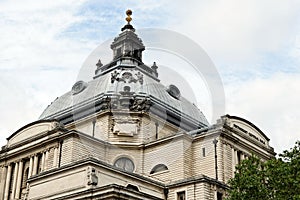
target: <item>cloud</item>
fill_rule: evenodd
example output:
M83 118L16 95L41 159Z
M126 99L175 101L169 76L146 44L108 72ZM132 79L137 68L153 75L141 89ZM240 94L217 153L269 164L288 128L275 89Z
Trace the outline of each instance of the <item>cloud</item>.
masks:
M300 138L300 129L298 121L300 117L299 108L298 110L300 99L300 74L293 74L277 73L268 78L257 78L237 83L233 83L226 85L227 107L227 112L233 115L236 115L244 117L258 126L271 140L271 145L275 147L276 152L280 152L285 149L288 149L294 145L295 141Z
M291 48L295 47L295 43L297 36L299 36L300 19L299 15L300 7L300 2L295 0L280 1L268 0L264 1L254 0L238 1L240 0L227 0L229 1L216 0L207 2L201 1L194 2L188 1L185 5L177 4L182 7L178 20L173 28L189 36L204 47L216 62L234 63L258 61L263 58L265 52L276 52L280 53L287 48Z
M41 3L30 1L0 1L0 8L1 13L0 24L1 29L0 46L0 76L2 97L0 101L1 113L0 143L5 144L4 139L21 127L30 122L37 120L39 115L50 102L71 88L71 84L76 78L76 74L87 53L90 51L92 44L88 42L77 41L70 38L59 37L59 33L72 24L77 23L82 19L79 17L74 17L74 13L80 4L78 1L69 4L64 1L46 2Z
M1 69L23 68L30 69L41 67L45 65L50 66L57 66L70 67L71 65L75 65L83 60L83 55L90 46L87 42L75 41L70 38L59 38L59 33L72 24L77 23L82 19L79 17L74 17L73 12L75 12L77 4L67 7L67 4L49 3L44 6L41 5L29 6L30 2L26 2L14 4L11 2L2 2L1 9L1 18L0 22L1 28L1 33L0 46L1 50L0 61ZM17 5L15 8L11 5Z

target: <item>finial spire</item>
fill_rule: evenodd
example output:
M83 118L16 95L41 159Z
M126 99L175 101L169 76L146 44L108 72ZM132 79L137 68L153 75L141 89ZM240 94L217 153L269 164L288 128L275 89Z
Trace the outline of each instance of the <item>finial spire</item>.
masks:
M121 29L121 31L128 30L135 31L135 30L131 24L130 23L132 20L131 16L132 14L132 10L128 9L126 12L127 17L125 18L128 23Z
M128 9L126 12L127 18L126 16L126 21L127 21L129 25L132 20L131 16L132 14L132 10Z

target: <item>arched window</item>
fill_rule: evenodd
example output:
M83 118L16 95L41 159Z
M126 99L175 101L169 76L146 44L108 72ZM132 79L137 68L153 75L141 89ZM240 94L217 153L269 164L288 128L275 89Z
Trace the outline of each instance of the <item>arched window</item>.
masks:
M167 166L163 164L159 164L154 167L152 169L150 173L151 174L153 174L159 172L168 170Z
M121 169L129 172L133 172L134 170L134 165L133 161L126 157L122 157L118 159L117 159L114 164L114 166Z

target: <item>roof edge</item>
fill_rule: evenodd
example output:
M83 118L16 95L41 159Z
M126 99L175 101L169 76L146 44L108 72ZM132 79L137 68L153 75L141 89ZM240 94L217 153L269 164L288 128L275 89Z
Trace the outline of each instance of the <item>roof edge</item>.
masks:
M27 128L36 124L50 122L55 122L59 123L59 121L55 119L40 119L42 120L38 120L30 123L20 128L8 137L5 139L10 140L12 138L18 133Z
M260 129L255 125L251 122L247 120L244 118L236 116L232 116L228 114L225 115L221 117L226 117L230 119L234 119L242 121L248 124L254 128L261 134L262 134L262 135L267 141L271 141L270 140L263 131L260 130L262 129Z

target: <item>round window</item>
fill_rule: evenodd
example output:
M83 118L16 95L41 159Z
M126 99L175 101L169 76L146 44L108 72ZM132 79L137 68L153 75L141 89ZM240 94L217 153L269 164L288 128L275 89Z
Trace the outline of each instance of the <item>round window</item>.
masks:
M122 157L118 159L117 159L114 164L114 166L121 169L129 172L133 172L134 170L134 165L133 161L126 157Z
M180 97L180 90L174 85L169 85L167 89L167 91L169 94L170 95L176 99L179 99Z
M79 81L75 83L72 88L72 93L73 95L77 94L81 92L87 87L87 83L86 83L83 81Z

